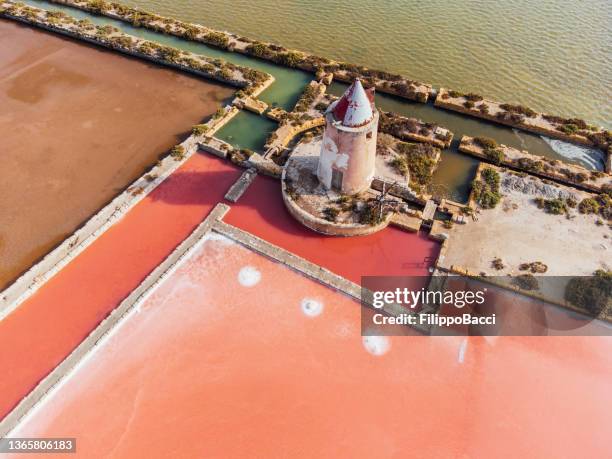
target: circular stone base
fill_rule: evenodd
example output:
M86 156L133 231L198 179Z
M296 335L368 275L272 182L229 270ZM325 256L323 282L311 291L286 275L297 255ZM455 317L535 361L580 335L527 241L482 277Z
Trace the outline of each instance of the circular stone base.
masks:
M283 199L287 208L293 217L309 228L317 232L329 235L348 236L367 235L384 229L390 222L393 213L388 213L380 223L374 224L359 223L359 214L352 209L365 206L365 200L376 197L376 193L372 191L365 192L356 197L343 195L333 190L328 190L319 183L316 173L322 138L318 137L309 142L302 142L296 146L284 167L282 177L282 189Z

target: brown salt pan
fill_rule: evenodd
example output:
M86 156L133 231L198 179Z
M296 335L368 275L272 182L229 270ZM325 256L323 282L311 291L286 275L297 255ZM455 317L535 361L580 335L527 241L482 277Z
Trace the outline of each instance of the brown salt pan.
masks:
M24 26L0 19L0 290L79 227L87 219L145 171L163 153L185 136L192 126L215 111L221 101L231 95L231 89Z

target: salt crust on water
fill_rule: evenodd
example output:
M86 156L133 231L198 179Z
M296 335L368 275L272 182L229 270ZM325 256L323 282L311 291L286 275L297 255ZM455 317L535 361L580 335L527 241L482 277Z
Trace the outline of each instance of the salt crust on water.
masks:
M304 314L310 317L316 317L322 313L324 307L323 303L317 300L310 298L304 298L301 302L301 308Z
M259 283L261 279L261 272L254 267L250 266L245 266L239 271L238 276L238 280L241 285L245 287L252 287Z
M370 354L377 356L381 356L388 352L390 348L390 342L387 336L363 336L362 340L365 348Z

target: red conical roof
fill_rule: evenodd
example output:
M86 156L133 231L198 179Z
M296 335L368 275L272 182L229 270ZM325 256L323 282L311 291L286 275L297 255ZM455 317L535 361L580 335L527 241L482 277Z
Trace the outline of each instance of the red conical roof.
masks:
M341 121L344 126L353 127L357 127L367 124L373 117L375 108L374 103L374 88L371 88L366 91L363 87L359 79L356 79L339 100L335 102L331 108L333 114L336 120Z

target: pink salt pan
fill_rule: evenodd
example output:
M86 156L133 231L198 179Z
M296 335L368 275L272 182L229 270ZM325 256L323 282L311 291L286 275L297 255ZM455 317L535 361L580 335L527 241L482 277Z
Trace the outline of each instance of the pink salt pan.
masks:
M450 337L372 337L365 340L359 334L360 307L354 301L221 237L206 241L110 336L11 436L76 436L78 457L224 457L387 457L606 457L609 451L612 362L608 339L583 337L470 339ZM325 305L318 316L305 315L302 305L305 297ZM251 282L244 286L239 275L249 266Z

